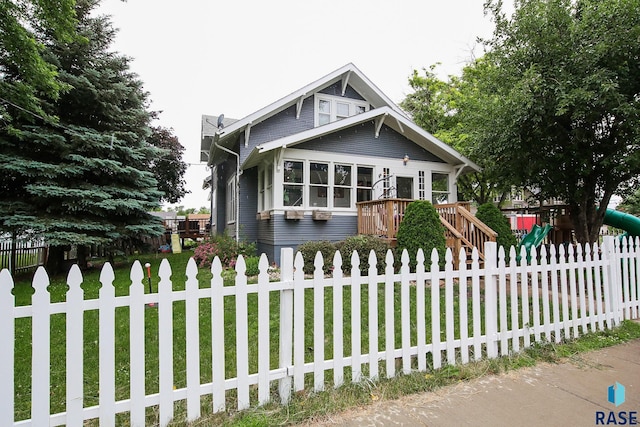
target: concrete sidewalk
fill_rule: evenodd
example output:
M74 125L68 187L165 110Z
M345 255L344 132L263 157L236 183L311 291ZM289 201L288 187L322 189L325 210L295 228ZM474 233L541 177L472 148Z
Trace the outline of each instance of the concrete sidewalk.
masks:
M640 426L640 339L631 342L591 352L582 353L574 360L560 364L542 364L499 375L491 375L443 388L437 391L408 396L394 401L384 401L336 415L313 425L322 426L583 426L607 425L612 410L617 417L622 410L626 413L626 424L618 417L616 423L629 425L629 412L635 411ZM625 387L625 402L617 407L608 401L608 388L617 382ZM603 412L604 422L597 423L597 411Z

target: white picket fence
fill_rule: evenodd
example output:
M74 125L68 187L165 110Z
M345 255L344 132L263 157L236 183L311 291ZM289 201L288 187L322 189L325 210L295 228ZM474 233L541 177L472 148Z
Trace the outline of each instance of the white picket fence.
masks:
M444 268L439 267L437 252L432 254L427 272L423 252L419 250L416 271L410 272L408 255L403 252L400 273L394 273L392 252L387 253L385 274L377 274L375 254L369 256L366 275L357 268L344 275L340 253L336 253L331 277L322 274L322 256L317 253L313 278L304 278L302 257L289 249L282 250L281 279L269 283L268 260L263 254L257 284L247 284L243 257L237 260L235 285L224 287L220 260L213 261L211 287L199 288L196 263L190 259L184 290L174 291L170 280L171 268L165 259L160 266L158 293L145 294L145 280L141 263L134 263L130 276L132 282L129 295L115 296L113 269L108 264L101 270L99 299L84 299L81 273L75 266L69 274L66 302L50 303L48 274L41 267L34 275L32 305L16 307L12 293L13 281L7 270L0 272L0 426L82 425L84 420L98 418L100 425L115 426L117 414L127 417L131 425L146 425L146 408L154 407L159 425L167 425L174 417L174 402L182 401L188 421L200 417L203 397L208 396L214 412L224 411L231 401L240 410L275 399L287 404L293 392L312 386L314 391L371 378L432 369L487 357L493 358L522 350L534 342L564 339L616 326L624 319L638 318L640 307L640 242L607 237L602 246L570 247L531 252L531 263L516 263L516 253L512 247L507 264L503 249L487 243L485 266L481 267L475 249L469 266L461 252L459 269L453 269L451 251L447 251ZM32 319L31 419L14 420L14 357L15 323L20 318ZM66 411L50 414L51 317L62 314L66 320ZM85 408L83 366L83 317L90 310L99 311L99 404ZM159 369L158 392L146 395L145 336L145 307L149 303L157 303ZM174 372L173 303L184 302L186 321L186 372ZM116 308L121 307L128 311L129 359L126 367L116 365ZM235 304L235 353L225 348L225 298ZM129 371L129 389L126 398L116 398L116 370ZM257 319L257 368L250 371L253 342L249 340L250 319ZM211 317L210 348L200 346L200 317ZM202 383L200 369L203 359L211 360L210 382ZM232 361L237 368L235 376L229 377L224 368ZM186 376L186 387L175 388L177 374ZM257 298L257 312L250 311L248 300ZM350 257L354 266L360 265L357 252ZM277 309L274 313L269 300L277 298ZM273 334L270 322L277 322L278 334ZM205 313L201 309L203 300L211 304Z

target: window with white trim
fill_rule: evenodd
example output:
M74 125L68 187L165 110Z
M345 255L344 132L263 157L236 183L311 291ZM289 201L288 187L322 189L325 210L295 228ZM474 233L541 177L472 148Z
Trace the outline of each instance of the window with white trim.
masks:
M370 166L361 166L330 161L307 161L285 160L283 164L283 207L301 207L313 209L321 208L325 209L351 209L355 207L354 194L358 201L371 200L372 196L371 186L374 168ZM357 171L357 181L353 178Z
M419 200L425 200L426 196L425 185L425 171L421 170L419 171L418 172L418 195Z
M259 192L258 203L258 211L266 211L272 209L273 202L272 201L273 173L273 167L270 163L268 166L264 166L259 168L258 175L258 188Z
M226 220L228 224L235 223L236 219L236 206L237 194L236 177L235 174L232 178L227 181L226 190Z
M432 175L432 204L439 204L448 203L450 194L449 187L449 175L447 174L434 172Z
M310 162L309 167L309 207L328 207L329 172L329 163Z
M351 207L351 193L352 179L351 166L347 165L337 164L334 167L334 189L333 206L337 208L347 208Z
M369 110L369 105L367 102L354 99L333 96L321 94L315 94L316 127L352 116L363 113Z
M357 166L357 202L368 201L372 200L372 190L371 188L373 180L373 168L367 167Z
M284 175L283 198L283 206L288 207L303 206L304 202L304 171L303 167L304 163L301 161L284 161Z

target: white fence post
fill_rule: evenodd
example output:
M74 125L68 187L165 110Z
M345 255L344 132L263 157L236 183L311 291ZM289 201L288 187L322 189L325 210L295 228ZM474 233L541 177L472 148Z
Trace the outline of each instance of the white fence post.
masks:
M115 425L115 336L115 290L113 283L115 276L112 266L107 262L102 268L100 276L101 287L99 293L99 403L100 425L111 426Z
M240 255L235 266L236 274L235 282L236 290L236 348L237 378L238 384L237 388L238 406L238 410L246 409L250 407L250 400L248 340L248 296L246 270L246 266L243 255Z
M130 420L132 426L144 426L146 422L144 401L145 399L145 384L146 380L145 369L145 308L144 297L145 287L143 282L144 276L142 266L138 260L133 264L130 274L130 279L132 283L130 287L130 316L129 320L130 326L130 397L131 401Z
M638 318L640 306L640 280L638 276L640 273L640 237L636 236L633 240L633 244L630 249L633 251L631 259L631 272L630 276L631 280L631 290L632 310L631 314L632 318Z
M417 264L416 267L416 307L417 343L417 349L418 371L426 371L427 366L426 361L426 333L425 298L426 279L424 261L425 263L425 256L422 248L419 248L416 257Z
M11 293L14 286L14 282L8 269L3 269L0 272L0 385L0 425L7 426L13 424L14 420L14 358L15 326L14 312L15 298Z
M297 252L294 261L295 270L293 274L294 276L294 326L294 391L300 391L304 389L304 381L305 373L304 369L305 359L305 295L304 272L304 260L301 252Z
M441 350L440 321L440 286L439 259L437 251L434 247L431 254L431 265L430 269L431 285L431 315L432 347L433 369L439 369L442 364Z
M378 306L378 287L377 260L375 252L372 249L369 254L368 262L369 266L368 271L368 313L369 343L369 378L374 379L378 378L379 374L378 357L378 335L379 331Z
M360 258L357 251L353 251L351 258L351 276L352 280L351 285L351 351L352 362L351 364L352 372L352 382L360 382L362 374L362 360L361 356L362 352L361 341L361 285Z
M498 355L498 340L497 323L498 319L497 300L497 279L496 272L498 248L496 242L485 242L485 258L484 262L485 270L485 321L487 356L490 358L496 358Z
M212 275L210 292L211 302L212 363L213 413L224 411L226 407L225 388L225 328L220 326L224 324L224 282L221 275L222 271L222 266L219 257L216 256L213 260L211 266L211 271Z
M199 284L197 278L198 269L194 259L190 257L186 269L186 274L187 278L185 288L186 343L187 399L187 421L193 421L201 417L201 402L199 390L200 380L200 346L199 339L200 335L199 312L199 301L198 296Z
M617 255L617 239L613 236L605 236L603 240L603 257L607 256L603 272L603 283L606 314L608 329L620 323L620 307L619 294L620 296L619 288L620 284L618 279L618 275L620 263L620 259Z
M171 268L166 258L162 260L159 269L159 273L160 281L158 285L158 334L159 382L159 424L162 426L167 425L172 419L174 415L173 387L174 383L173 356L173 316L172 283L170 279L171 273Z
M313 314L314 312L313 332L314 338L313 343L313 353L314 357L313 361L314 371L314 391L324 391L324 362L325 358L324 351L324 327L325 323L324 319L325 311L324 297L325 293L324 286L324 273L323 269L324 261L321 253L317 251L314 261L313 287L314 291L314 295L313 299L314 303Z
M84 295L81 286L83 279L78 265L74 264L68 273L67 282L69 289L67 293L66 332L66 397L67 401L66 410L67 415L66 424L72 426L81 426L83 423L83 371L84 360L83 355L83 303Z
M292 365L293 323L293 312L294 292L293 287L280 291L280 314L279 337L279 367L285 369L287 376L279 380L279 394L281 403L285 405L289 403L291 395L292 377L289 370ZM280 269L281 275L282 282L293 282L293 276L294 272L293 263L293 248L282 248L280 257L281 263Z
M259 260L258 293L258 400L260 405L266 404L270 398L270 382L269 378L270 364L270 291L269 286L268 263L266 255L263 253Z
M385 307L384 311L385 323L385 348L386 370L386 377L391 378L395 376L395 360L394 355L395 351L395 321L394 323L395 310L394 305L395 283L393 278L394 274L394 259L391 249L386 252L385 265L385 274L384 303Z
M455 349L455 324L454 283L453 256L450 248L447 248L445 254L445 328L447 364L452 366L455 365L456 360Z
M402 354L402 373L407 374L411 373L411 357L410 353L411 341L411 333L410 328L411 322L410 317L411 311L410 304L409 275L410 271L409 262L409 257L408 252L404 249L401 256L402 265L401 268L401 304L400 308L401 312L401 332ZM424 324L424 319L422 321Z
M334 372L333 374L334 388L340 387L344 381L344 358L343 321L344 317L343 302L343 291L342 280L343 276L342 265L342 257L340 251L335 251L333 262L334 269L332 273L333 279L332 293L333 297L333 305L332 309L333 315L333 358Z

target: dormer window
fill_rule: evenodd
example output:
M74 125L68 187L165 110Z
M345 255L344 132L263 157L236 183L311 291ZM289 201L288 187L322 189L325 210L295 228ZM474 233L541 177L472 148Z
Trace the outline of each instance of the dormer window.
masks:
M316 94L315 96L316 126L320 126L355 115L363 113L369 110L369 105L364 101L321 94Z

